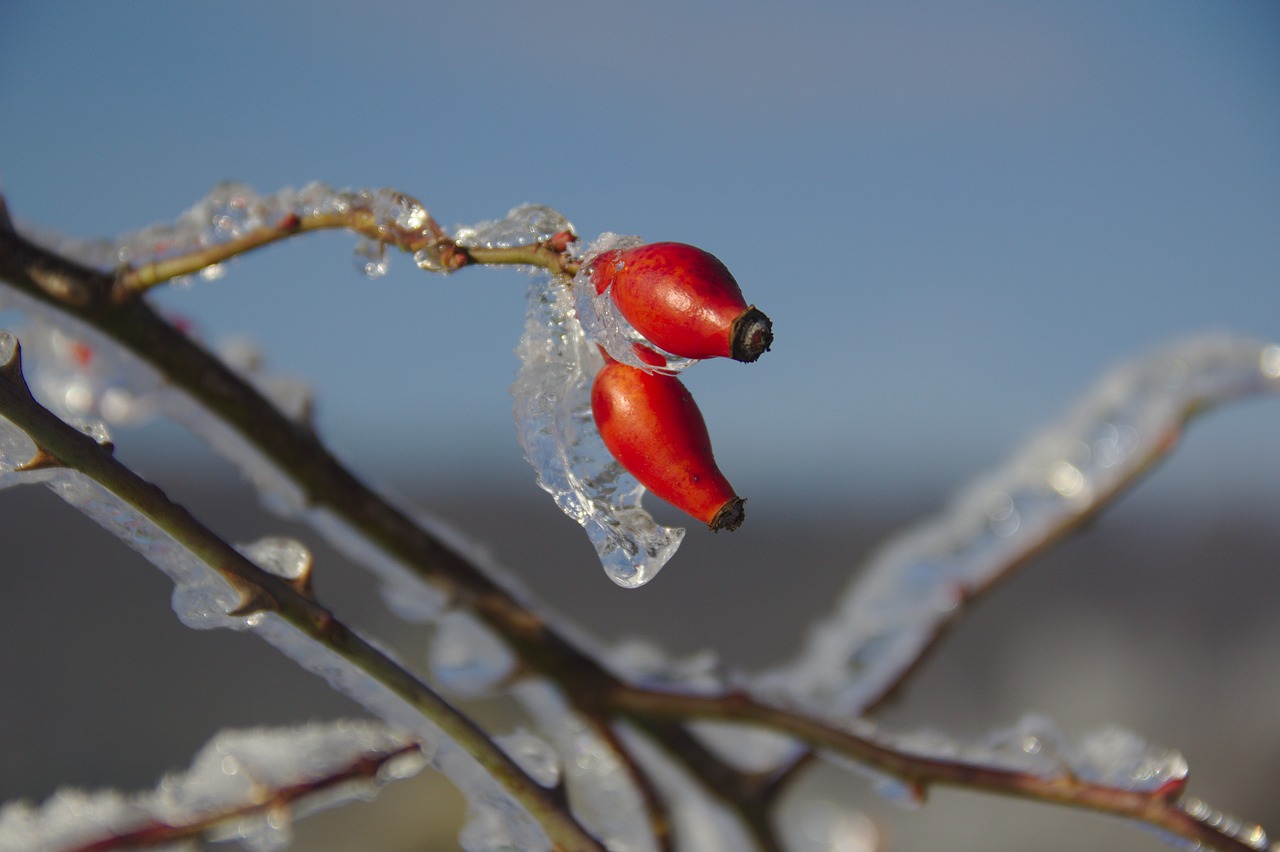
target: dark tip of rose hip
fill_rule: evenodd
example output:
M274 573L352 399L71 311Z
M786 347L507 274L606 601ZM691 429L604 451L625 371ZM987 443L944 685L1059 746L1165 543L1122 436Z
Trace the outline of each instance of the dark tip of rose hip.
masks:
M735 496L724 504L716 513L708 524L708 528L715 533L721 530L735 531L742 524L745 518L745 511L744 506L746 499Z
M731 358L743 362L753 362L772 346L773 336L771 322L767 316L752 305L733 321L731 328Z

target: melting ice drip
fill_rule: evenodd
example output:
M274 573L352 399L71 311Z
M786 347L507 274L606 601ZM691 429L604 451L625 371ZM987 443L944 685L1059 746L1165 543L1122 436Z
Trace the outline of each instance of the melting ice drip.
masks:
M512 390L515 416L524 453L538 475L539 485L553 496L561 510L582 525L596 549L607 575L621 587L636 588L652 579L677 549L685 530L660 526L640 505L645 489L611 457L598 433L590 407L591 383L604 361L576 317L571 290L558 281L540 278L531 286L525 332L518 350L521 366Z

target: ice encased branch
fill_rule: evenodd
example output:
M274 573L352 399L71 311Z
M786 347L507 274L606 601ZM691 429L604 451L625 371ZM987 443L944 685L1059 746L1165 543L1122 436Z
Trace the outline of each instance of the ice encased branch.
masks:
M264 852L289 845L293 820L352 801L371 799L383 783L412 776L427 764L418 741L376 721L343 721L284 728L221 732L200 751L187 771L166 775L152 791L130 795L112 791L90 793L72 789L60 790L39 808L21 800L0 806L0 849L61 850L106 843L118 848L132 847L148 837L166 843L199 836L220 840L236 840L248 849Z
M1113 369L1055 424L1036 435L1002 465L964 488L941 513L888 540L842 594L833 615L812 627L807 643L795 660L758 678L757 687L814 706L857 715L876 702L902 677L964 603L1058 535L1088 518L1173 446L1187 417L1233 397L1280 392L1280 346L1219 333L1190 339Z
M633 589L651 580L678 548L685 530L660 526L640 504L645 489L613 459L605 447L594 422L590 402L592 380L604 361L577 319L571 291L559 281L540 277L531 285L525 331L517 352L522 363L512 390L520 442L526 457L537 473L539 485L554 497L559 508L584 527L609 577L620 586Z

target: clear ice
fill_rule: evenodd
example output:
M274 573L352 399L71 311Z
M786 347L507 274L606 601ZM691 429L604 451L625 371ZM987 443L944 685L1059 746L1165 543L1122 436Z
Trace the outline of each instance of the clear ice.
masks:
M815 624L801 653L793 662L757 677L757 688L817 707L858 716L876 701L914 662L947 620L955 616L966 598L979 592L1061 530L1098 508L1172 445L1186 419L1193 413L1237 396L1280 393L1280 346L1222 334L1194 338L1123 365L1108 374L1058 422L1036 435L1000 467L966 486L941 513L888 540L842 594L833 615Z
M526 204L511 209L504 219L486 221L469 226L461 226L455 229L454 238L459 245L469 248L507 248L531 245L547 241L556 234L563 232L574 233L572 224L561 214L552 208L540 205Z
M72 258L104 270L114 270L123 265L139 266L188 254L241 239L258 229L275 226L293 216L306 217L349 214L352 210L367 209L374 214L374 224L379 236L393 242L432 237L427 210L412 197L391 189L338 189L317 181L298 189L284 188L271 194L260 194L244 183L226 182L216 185L203 199L182 213L175 221L154 224L111 241L85 241L24 229L28 236ZM386 241L360 237L356 249L356 268L373 279L387 272ZM421 250L415 258L420 267L432 271L444 271L428 250ZM218 263L201 270L200 275L205 281L220 278L225 272L225 264Z
M1163 796L1180 789L1188 774L1188 764L1179 751L1151 744L1134 733L1115 727L1106 727L1072 738L1062 731L1050 718L1030 713L1008 728L997 729L978 741L965 741L934 730L891 734L869 728L859 733L895 750L921 759L944 761L1003 772L1011 772L1047 780L1068 777L1105 788ZM920 804L910 785L877 769L854 763L838 755L825 755L830 760L870 779L877 792L908 807Z
M608 290L598 294L590 277L593 263L598 255L606 251L626 249L644 244L644 240L635 236L625 236L606 232L590 244L585 251L579 271L572 281L573 300L575 312L588 339L600 345L614 360L652 372L677 373L697 362L664 351L645 338L619 311ZM639 356L637 346L664 357L666 365L659 368Z
M637 588L652 579L677 549L685 530L660 526L640 504L645 489L610 456L597 431L590 407L591 383L603 360L577 320L569 287L541 276L531 286L525 332L518 350L521 364L512 392L520 442L526 457L537 473L539 485L551 494L561 509L584 527L610 580L625 588Z

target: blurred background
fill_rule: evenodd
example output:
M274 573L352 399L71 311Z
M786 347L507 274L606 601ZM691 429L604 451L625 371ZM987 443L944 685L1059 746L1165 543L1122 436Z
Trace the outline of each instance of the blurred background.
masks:
M527 283L515 270L469 270L441 279L394 255L387 276L371 282L355 271L348 234L311 235L239 260L223 279L155 294L212 342L242 334L262 344L269 369L311 380L322 434L355 470L434 509L490 548L558 608L603 636L649 635L678 653L713 647L735 665L783 660L874 542L929 511L1056 415L1109 365L1205 328L1280 337L1280 6L1270 2L830 3L407 3L55 4L8 0L0 10L0 183L16 219L78 237L107 237L175 217L221 180L245 181L264 193L317 180L348 187L394 187L418 197L446 227L499 217L523 201L556 206L587 240L606 230L695 243L720 257L775 324L776 347L756 365L700 364L686 379L709 422L721 466L750 504L750 522L731 537L691 530L684 549L650 587L625 593L603 577L582 534L535 485L514 438L509 398ZM1280 400L1243 402L1197 421L1176 455L1091 527L979 602L884 716L886 723L976 736L1037 709L1073 732L1118 723L1187 753L1194 794L1279 830L1280 687L1277 585ZM46 798L59 784L148 788L222 726L284 723L357 712L251 638L183 630L167 608L167 580L45 493L0 492L8 544L0 553L0 798ZM1164 848L1153 838L1098 817L945 791L911 814L820 776L833 800L867 808L895 849ZM189 437L159 424L116 436L119 454L235 541L296 529L255 512L247 490ZM452 839L422 841L428 801L453 811L449 792L397 784L375 803L299 825L299 848L449 849ZM319 587L341 614L420 659L422 638L389 620L361 575L320 547Z

